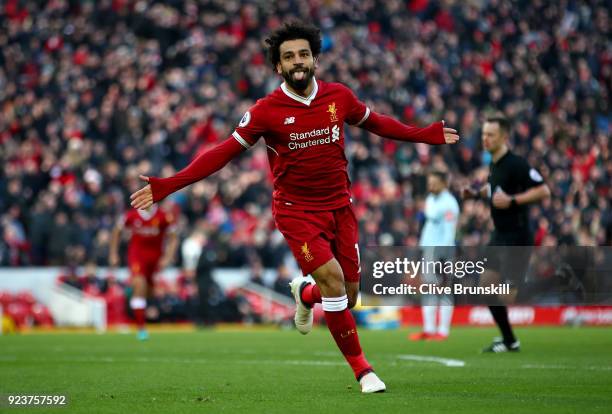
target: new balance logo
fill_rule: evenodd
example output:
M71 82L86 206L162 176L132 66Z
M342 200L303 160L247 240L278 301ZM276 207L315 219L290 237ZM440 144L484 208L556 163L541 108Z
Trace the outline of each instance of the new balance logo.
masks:
M284 125L294 124L295 122L295 117L286 117L284 121Z

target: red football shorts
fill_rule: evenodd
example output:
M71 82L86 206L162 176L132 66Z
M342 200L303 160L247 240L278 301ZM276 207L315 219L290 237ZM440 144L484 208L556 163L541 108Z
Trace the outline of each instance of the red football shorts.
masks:
M133 257L128 256L128 265L130 272L131 277L141 276L145 278L148 285L152 286L154 281L154 276L158 269L159 257Z
M358 224L351 205L330 211L297 211L286 210L273 212L276 225L285 238L304 275L310 274L315 270L333 258L337 259L342 269L345 281L352 282L358 282L360 277L360 263L358 247Z

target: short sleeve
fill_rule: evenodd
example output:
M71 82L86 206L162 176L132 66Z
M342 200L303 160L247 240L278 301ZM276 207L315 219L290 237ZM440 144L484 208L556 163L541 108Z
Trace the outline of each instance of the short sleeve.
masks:
M443 214L443 220L446 222L456 223L457 222L459 213L458 208L455 204L451 204L442 212Z
M444 195L444 201L441 207L438 211L438 219L442 222L447 222L454 223L458 220L459 212L459 208L456 199L449 193Z
M262 101L258 101L255 105L250 108L243 116L232 135L239 143L247 149L254 145L261 136L265 134L266 130L266 112L263 106Z
M366 105L366 104L359 100L352 90L343 85L342 87L345 91L347 102L347 114L345 120L348 124L355 126L359 126L366 121L370 113L370 109Z
M128 213L124 213L117 219L116 224L115 222L116 227L121 228L129 227L130 225L130 217Z
M544 180L538 170L532 167L528 164L526 160L521 159L518 171L519 171L519 176L521 180L521 184L526 188L530 188L538 186L544 183Z
M166 213L165 216L165 223L166 231L169 233L176 233L177 229L177 223L174 215L170 213Z

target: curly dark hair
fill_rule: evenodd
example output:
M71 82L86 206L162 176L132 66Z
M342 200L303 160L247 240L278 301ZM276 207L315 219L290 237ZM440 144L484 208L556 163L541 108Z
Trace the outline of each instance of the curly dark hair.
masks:
M280 61L280 45L284 42L288 40L304 39L308 41L312 53L315 58L321 53L321 32L316 26L296 20L286 23L271 33L269 37L264 40L267 45L267 53L268 59L274 69Z

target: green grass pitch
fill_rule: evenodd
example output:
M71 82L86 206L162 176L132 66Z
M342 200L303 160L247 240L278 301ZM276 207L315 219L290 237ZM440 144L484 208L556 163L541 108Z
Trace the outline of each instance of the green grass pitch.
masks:
M483 355L478 352L497 332L492 328L454 328L449 341L441 343L413 343L406 339L406 331L361 331L361 340L364 351L389 389L385 394L362 395L326 329L318 329L303 337L295 331L255 331L229 332L208 330L191 333L153 333L147 342L138 342L133 334L47 334L0 336L0 394L66 394L70 400L67 408L0 408L3 412L158 413L188 413L195 412L236 413L304 412L311 414L325 412L352 413L426 413L433 412L462 413L571 413L610 412L612 405L612 328L526 328L517 330L523 346L522 353Z

